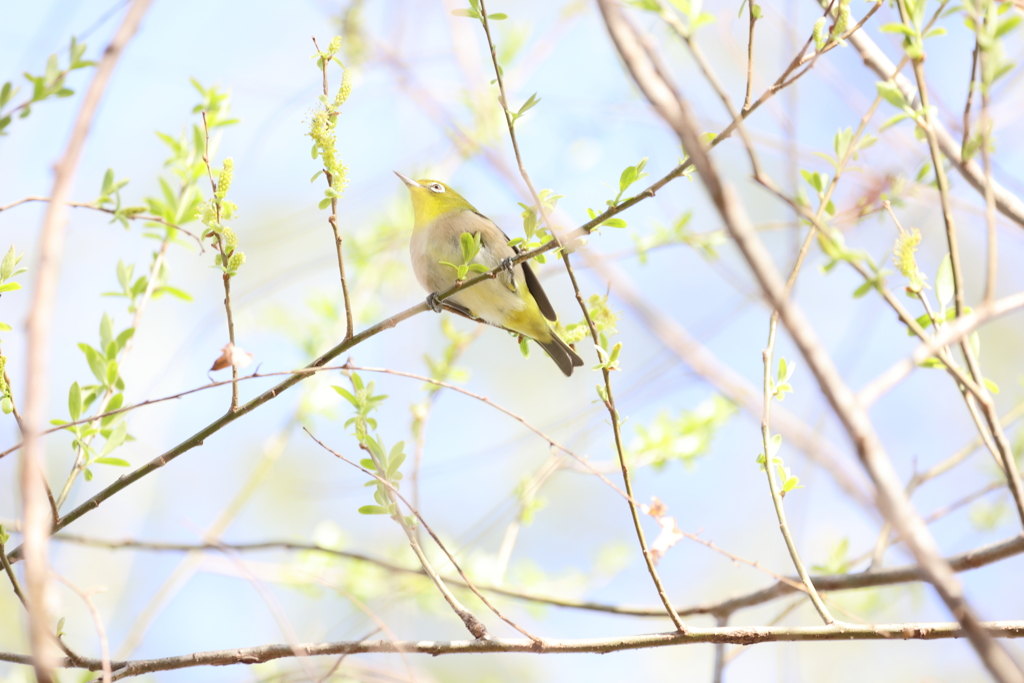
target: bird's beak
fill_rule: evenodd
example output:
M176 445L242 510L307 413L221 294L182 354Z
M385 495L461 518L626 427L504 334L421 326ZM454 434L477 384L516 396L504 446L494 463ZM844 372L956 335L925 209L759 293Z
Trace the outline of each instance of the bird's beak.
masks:
M407 177L396 171L393 172L408 186L411 187L423 187L419 183L412 179Z

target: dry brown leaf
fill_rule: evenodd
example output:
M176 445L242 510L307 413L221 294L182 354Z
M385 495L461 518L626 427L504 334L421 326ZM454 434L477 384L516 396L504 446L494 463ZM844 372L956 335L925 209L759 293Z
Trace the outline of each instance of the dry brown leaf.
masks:
M254 356L240 348L229 343L222 348L221 354L214 362L210 370L211 372L233 366L239 368L243 368L249 365L252 361Z

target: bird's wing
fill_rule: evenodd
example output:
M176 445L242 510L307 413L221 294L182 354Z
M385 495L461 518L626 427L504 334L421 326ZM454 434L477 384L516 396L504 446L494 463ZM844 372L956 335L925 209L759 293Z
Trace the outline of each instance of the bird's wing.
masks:
M521 265L527 287L545 318L551 321L555 321L557 316L537 276L533 271L528 261L524 261ZM510 239L495 223L478 212L473 212L492 226L504 239L504 246L515 254L519 254L522 250L517 246L507 246ZM515 289L514 280L510 277L502 281L513 290Z

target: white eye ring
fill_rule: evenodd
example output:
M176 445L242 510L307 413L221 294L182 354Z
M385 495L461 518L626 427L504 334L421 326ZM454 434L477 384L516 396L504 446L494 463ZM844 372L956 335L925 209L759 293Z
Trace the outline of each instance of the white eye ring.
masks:
M434 183L429 186L430 191L437 193L441 193L445 192L444 186L439 183Z

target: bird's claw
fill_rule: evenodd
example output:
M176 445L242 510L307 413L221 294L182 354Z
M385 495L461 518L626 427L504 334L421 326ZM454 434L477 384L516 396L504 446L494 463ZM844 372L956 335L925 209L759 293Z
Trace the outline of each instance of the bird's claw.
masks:
M426 298L426 305L434 312L439 314L442 310L442 304L438 297L437 292L431 292Z
M499 270L507 272L511 274L513 270L514 266L513 261L513 257L510 256L503 259L502 260L499 265Z

